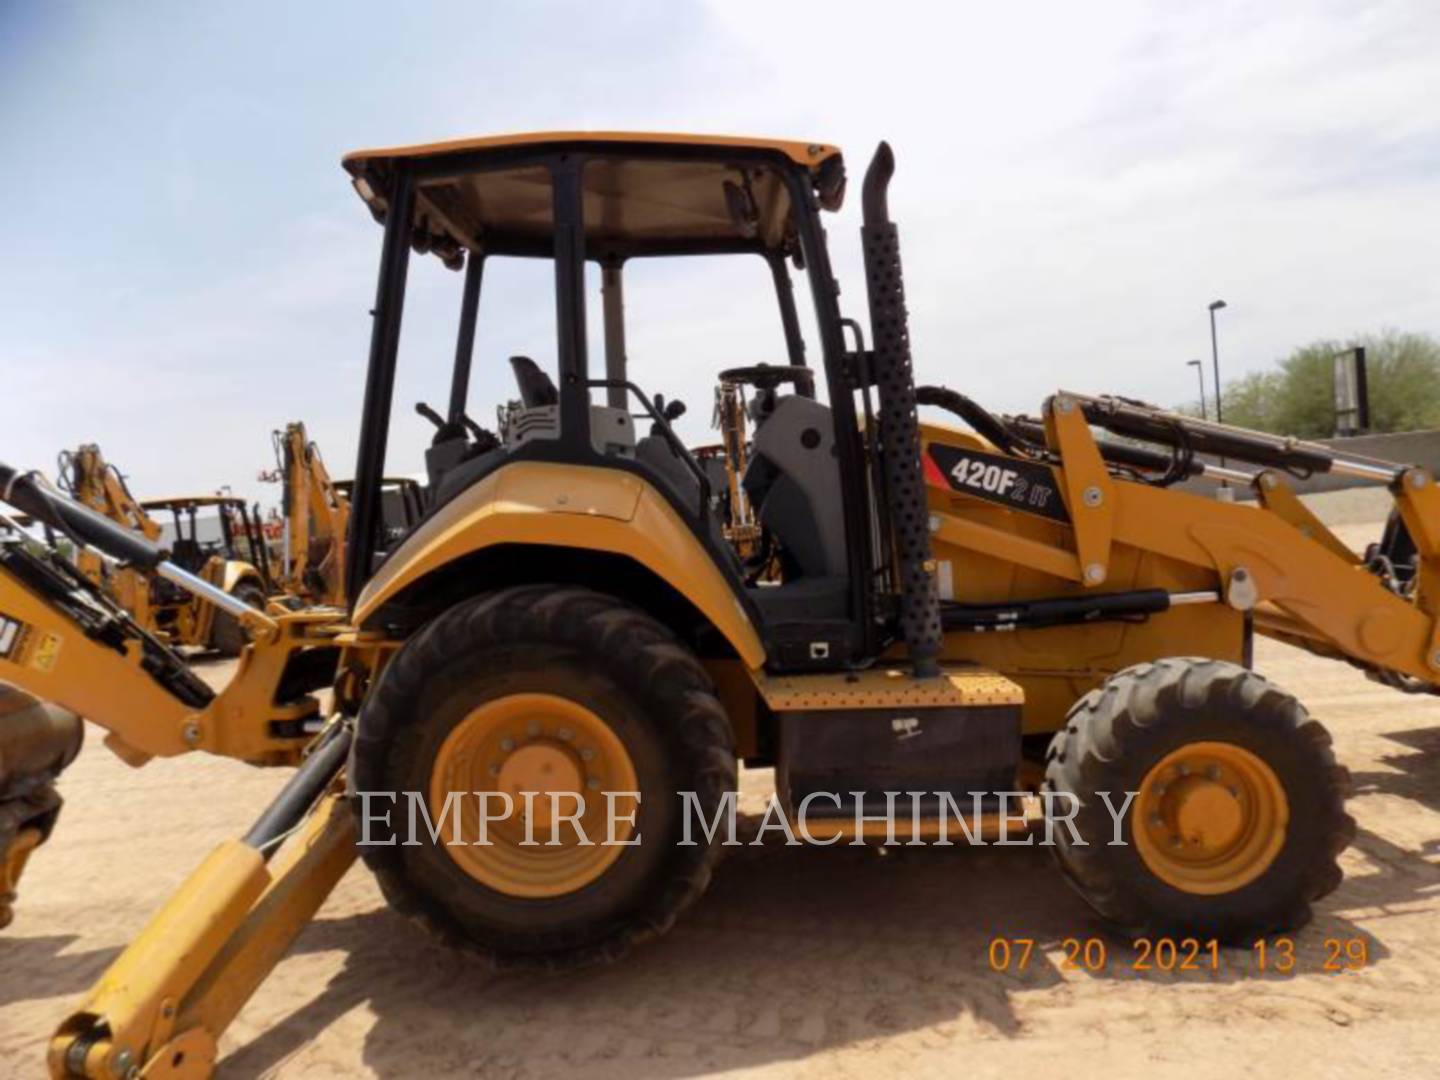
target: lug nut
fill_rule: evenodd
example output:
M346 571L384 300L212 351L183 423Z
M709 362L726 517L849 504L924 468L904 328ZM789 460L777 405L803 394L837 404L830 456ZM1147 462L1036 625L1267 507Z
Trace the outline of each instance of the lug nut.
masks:
M500 742L500 746L501 750L507 753L513 751L515 744L513 739L505 736Z

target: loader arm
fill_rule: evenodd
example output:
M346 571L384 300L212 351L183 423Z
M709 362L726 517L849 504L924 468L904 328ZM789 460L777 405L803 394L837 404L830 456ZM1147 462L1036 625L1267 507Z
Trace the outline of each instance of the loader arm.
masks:
M1023 568L1031 582L1055 579L1050 586L1031 585L1038 594L1117 596L1166 574L1236 610L1259 631L1333 657L1339 655L1385 678L1403 677L1433 687L1440 681L1440 494L1428 469L1380 463L1355 463L1355 471L1389 480L1388 486L1419 553L1418 587L1407 594L1363 564L1294 496L1285 458L1257 448L1251 460L1275 462L1252 473L1196 464L1182 471L1251 487L1257 505L1226 502L1160 485L1144 469L1147 452L1123 445L1115 453L1095 439L1093 400L1061 393L1047 401L1043 423L1017 430L1039 436L1026 453L1002 451L982 438L951 428L926 424L922 435L937 558L964 561L967 552ZM1235 449L1249 433L1211 426L1198 434ZM1308 467L1320 467L1322 448L1273 440L1280 451L1308 455ZM1234 432L1234 444L1215 433Z

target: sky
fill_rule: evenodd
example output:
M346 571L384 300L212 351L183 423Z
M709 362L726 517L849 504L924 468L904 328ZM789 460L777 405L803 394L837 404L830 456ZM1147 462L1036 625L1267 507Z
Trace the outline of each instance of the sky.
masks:
M273 462L269 432L303 419L336 476L352 474L381 234L338 166L348 149L545 128L671 130L793 137L843 146L853 197L826 225L847 315L866 317L859 253L859 179L877 141L890 140L899 158L890 207L900 226L918 379L959 389L997 411L1033 411L1058 387L1176 404L1196 398L1194 358L1209 360L1208 302L1223 297L1218 339L1225 378L1264 368L1302 342L1387 328L1440 334L1440 6L1429 2L1095 3L681 3L215 3L0 0L0 214L0 461L51 472L59 450L97 441L142 498L220 487L273 503L279 490L257 479ZM713 375L723 367L785 360L768 274L756 259L715 258L648 266L627 276L631 374L645 389L689 402L681 433L708 442ZM459 301L460 277L419 256L412 260L388 469L420 471L430 428L408 410L417 399L444 405ZM522 351L553 367L553 287L548 265L498 260L487 269L469 411L484 424L514 391L505 357Z

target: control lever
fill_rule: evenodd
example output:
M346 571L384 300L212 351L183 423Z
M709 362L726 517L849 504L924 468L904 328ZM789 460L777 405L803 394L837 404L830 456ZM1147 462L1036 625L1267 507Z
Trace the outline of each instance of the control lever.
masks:
M438 429L444 429L446 426L446 421L434 409L424 402L416 402L415 407L416 413L428 420Z
M447 421L435 410L424 402L416 402L415 412L431 422L437 429L436 434L432 439L432 446L461 437L467 432L472 440L481 450L489 450L499 445L499 440L491 433L482 428L467 415L463 414L459 417L458 424Z
M672 423L687 412L687 407L683 401L678 400L672 400L667 403L663 395L655 394L653 401L655 409L664 419L667 424ZM658 436L662 434L658 424L652 425L651 435Z

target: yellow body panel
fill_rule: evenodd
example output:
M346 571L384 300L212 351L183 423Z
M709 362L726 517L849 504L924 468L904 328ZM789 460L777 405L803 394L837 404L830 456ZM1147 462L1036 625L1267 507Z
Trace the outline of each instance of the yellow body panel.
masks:
M1302 506L1273 487L1266 492L1274 506L1222 502L1203 496L1100 475L1090 452L1094 444L1075 413L1047 417L1047 432L1067 465L1052 468L1074 525L1020 512L931 483L927 495L934 520L934 557L954 583L954 600L976 603L1083 594L1101 583L1104 591L1159 588L1172 592L1212 590L1224 596L1232 573L1243 566L1254 582L1265 612L1285 618L1322 648L1425 678L1433 620L1426 611L1389 591L1330 535L1316 535ZM1112 622L995 634L947 634L944 657L991 666L1025 687L1025 731L1055 730L1073 701L1110 674L1131 664L1168 655L1200 655L1239 662L1243 651L1243 614L1225 603L1177 607L1138 623ZM922 441L998 452L968 432L923 424ZM1255 625L1264 633L1281 624L1268 614Z
M138 653L122 654L89 638L65 615L0 570L0 618L20 624L17 641L0 656L0 679L102 725L135 752L120 755L135 765L154 755L171 756L191 749L184 739L184 724L190 711L140 669Z
M757 631L715 562L667 501L640 477L618 470L536 462L515 462L487 476L433 514L389 558L355 603L355 623L363 626L387 602L429 574L468 554L503 544L531 544L612 553L632 559L679 591L719 630L749 669L759 668L764 660L764 649Z

